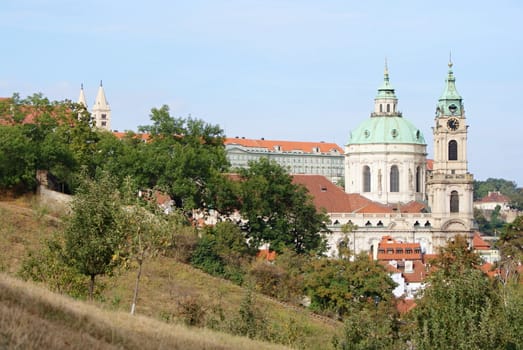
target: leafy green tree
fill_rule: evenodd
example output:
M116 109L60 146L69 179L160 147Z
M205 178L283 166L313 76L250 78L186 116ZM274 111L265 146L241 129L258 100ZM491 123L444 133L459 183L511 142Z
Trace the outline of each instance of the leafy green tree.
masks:
M148 181L148 188L159 187L165 189L175 201L177 206L188 211L195 208L207 208L212 202L214 189L212 186L214 177L219 175L228 168L228 164L223 143L224 139L223 131L219 126L208 124L201 120L190 118L175 118L170 115L169 107L165 105L158 109L152 108L151 117L152 125L139 127L140 132L146 132L150 134L151 140L144 149L144 154L142 168L143 175Z
M510 280L514 279L518 281L520 277L518 267L522 266L523 260L523 216L519 216L511 223L506 224L502 231L498 245L501 255L501 260L499 263L502 273L501 277L504 283L506 283Z
M111 273L117 262L115 258L117 250L122 246L123 236L119 226L122 215L121 198L116 190L117 186L107 173L103 172L94 179L84 178L72 203L72 212L66 220L63 235L64 242L63 257L65 264L75 269L80 273L90 278L89 291L89 298L92 299L94 290L96 276Z
M389 276L382 265L370 259L367 254L363 253L356 256L354 261L342 259L332 259L324 258L313 260L305 279L305 286L307 293L311 299L311 308L320 311L333 313L343 318L351 309L358 309L378 299L383 304L391 305L393 297L392 291L396 285Z
M485 330L485 321L492 318L493 306L497 305L496 295L488 276L479 270L480 258L468 247L466 239L462 236L456 236L453 240L449 240L446 246L441 248L434 264L435 271L428 277L427 286L412 315L415 325L412 339L417 349L462 349L491 348L484 343L485 339L480 340L479 328Z
M373 306L368 304L368 307L350 310L345 317L342 335L334 338L334 348L342 350L387 349L404 349L399 339L398 328L398 321L394 314L376 299Z
M24 133L22 127L18 126L4 126L0 125L0 160L0 187L6 189L15 189L23 192L33 188L36 184L36 155L34 151L34 146L31 141Z
M240 230L238 226L229 222L220 222L214 227L207 227L193 254L191 262L194 266L198 267L211 274L224 277L230 279L239 284L243 281L246 266L255 254L255 250L248 245L244 235Z
M240 201L241 205L240 212L247 221L244 228L252 245L258 247L265 243L269 243L271 249L281 253L284 248L289 248L299 253L304 253L312 251L321 254L326 248L325 240L321 233L327 231L325 223L327 219L326 214L317 212L312 200L305 187L292 183L292 177L279 164L262 157L259 161L249 163L249 168L239 170L240 180Z

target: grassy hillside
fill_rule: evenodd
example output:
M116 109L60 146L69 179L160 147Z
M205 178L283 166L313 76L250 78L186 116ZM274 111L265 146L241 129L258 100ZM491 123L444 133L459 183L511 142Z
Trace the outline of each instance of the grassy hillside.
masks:
M239 317L240 306L246 297L247 290L229 282L206 274L188 265L178 263L174 259L161 257L145 262L140 289L137 311L140 321L150 317L149 322L158 322L164 327L177 327L194 314L199 317L193 322L201 327L212 327L218 330L227 330ZM47 211L30 200L0 202L0 250L5 253L0 255L0 269L12 276L19 270L23 258L30 249L38 249L43 239L50 237L59 227L60 221ZM271 340L301 348L314 349L329 349L334 335L338 333L341 324L315 318L307 310L288 307L260 295L254 294L254 305L268 332ZM135 269L122 271L115 277L105 277L99 281L106 286L97 301L97 306L106 310L99 312L108 315L106 321L109 328L119 329L120 325L111 323L126 315L130 308L135 275ZM0 310L0 314L19 314L21 319L31 320L33 313L18 308L15 298L2 308L10 308L7 313ZM67 322L52 322L37 315L37 323L58 330ZM76 329L64 330L66 332L85 334ZM102 346L122 346L122 343L109 343ZM197 348L215 348L202 345L193 345ZM231 336L224 334L220 335L226 338ZM99 310L92 305L93 310Z
M41 349L152 349L278 349L284 347L202 329L185 327L181 325L169 324L141 316L131 316L127 313L103 310L95 306L52 293L31 283L22 282L4 274L0 274L0 348Z

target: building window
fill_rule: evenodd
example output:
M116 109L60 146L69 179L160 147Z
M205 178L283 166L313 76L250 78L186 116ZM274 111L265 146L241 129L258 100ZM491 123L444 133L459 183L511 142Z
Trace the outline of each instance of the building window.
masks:
M106 114L101 114L101 119L106 119Z
M106 126L106 122L104 121L102 121L101 124L101 126L105 127Z
M458 213L459 211L459 196L457 191L452 191L450 197L450 212L453 213Z
M453 140L451 140L448 145L448 160L458 160L458 146L457 141Z
M395 165L393 165L390 170L390 192L399 192L399 171L397 166Z
M370 169L368 166L364 166L363 171L363 192L370 192L371 190L371 176Z
M387 113L391 112L390 111L390 104L387 104Z
M381 103L380 105L380 113L384 112L383 111L383 107Z
M421 177L422 175L421 168L419 165L416 169L416 182L415 186L416 190L417 193L421 192L421 183L422 179Z

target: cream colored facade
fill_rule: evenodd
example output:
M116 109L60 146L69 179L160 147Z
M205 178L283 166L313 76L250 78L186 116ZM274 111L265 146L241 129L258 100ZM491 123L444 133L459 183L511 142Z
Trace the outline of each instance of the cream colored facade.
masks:
M385 206L385 210L373 209L350 212L329 212L332 232L328 236L331 256L337 256L337 246L342 238L348 238L350 247L354 252L371 251L376 259L378 244L383 236L389 235L398 242L419 242L424 253L432 254L449 239L459 234L471 239L474 227L473 216L473 175L468 172L467 151L467 138L468 128L461 96L457 93L451 62L443 95L439 100L433 129L434 157L433 171L428 175L426 168L426 145L421 134L397 112L397 100L389 82L387 67L385 73L385 82L379 90L371 117L352 132L345 150L345 176L346 192L357 194ZM413 202L419 202L419 209L401 212ZM350 224L358 229L342 233L343 224Z

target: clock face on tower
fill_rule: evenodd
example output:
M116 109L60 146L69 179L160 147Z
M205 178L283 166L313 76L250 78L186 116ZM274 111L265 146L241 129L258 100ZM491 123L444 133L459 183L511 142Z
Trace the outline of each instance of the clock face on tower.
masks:
M447 122L447 126L450 130L454 131L458 129L459 127L459 120L456 118L449 118Z

